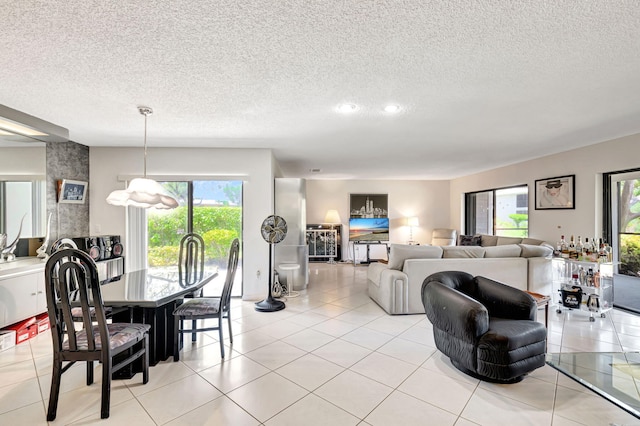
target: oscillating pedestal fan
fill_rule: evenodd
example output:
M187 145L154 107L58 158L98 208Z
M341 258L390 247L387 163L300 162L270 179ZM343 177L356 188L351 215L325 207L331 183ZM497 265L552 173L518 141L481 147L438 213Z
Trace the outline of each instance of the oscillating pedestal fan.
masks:
M286 222L281 216L271 215L264 220L261 227L261 233L263 238L269 245L269 286L268 297L264 300L255 304L255 310L263 312L271 312L281 310L285 308L285 303L274 299L272 293L272 281L273 277L272 270L273 246L276 244L281 242L286 237L287 231L287 226Z

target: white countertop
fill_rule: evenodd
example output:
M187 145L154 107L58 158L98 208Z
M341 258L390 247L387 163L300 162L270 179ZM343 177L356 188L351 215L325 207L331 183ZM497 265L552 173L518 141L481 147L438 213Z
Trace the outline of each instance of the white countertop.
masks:
M18 258L15 260L7 262L6 261L0 262L0 278L2 278L27 271L36 270L43 270L46 263L46 259L42 259L35 257L25 257L23 258Z

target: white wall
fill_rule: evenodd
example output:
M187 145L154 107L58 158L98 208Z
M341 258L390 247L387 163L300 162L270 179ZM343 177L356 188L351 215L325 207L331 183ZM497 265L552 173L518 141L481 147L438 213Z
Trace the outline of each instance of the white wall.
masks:
M599 236L602 232L602 173L640 167L640 133L586 147L468 176L451 181L451 222L459 229L463 229L464 193L521 184L529 184L529 237L546 240L553 243L559 239L561 234L565 235ZM545 178L575 174L575 209L561 210L534 210L534 181Z
M399 243L406 243L409 239L409 228L406 224L406 218L410 216L417 216L421 225L413 230L413 238L418 242L424 244L430 243L433 228L451 228L449 194L449 181L359 180L307 180L307 223L323 223L327 210L336 209L340 216L342 224L343 240L343 259L353 259L353 253L345 244L348 240L348 227L350 194L388 194L388 204L390 224L390 242ZM371 258L384 258L384 252L380 253L381 247L371 246ZM363 257L356 255L359 260Z
M29 144L25 147L0 147L0 176L13 175L23 175L44 177L46 174L46 149L44 144Z
M243 291L245 300L259 300L266 296L268 289L268 246L261 237L260 226L265 217L273 213L273 202L274 160L270 150L262 149L239 149L153 148L148 150L147 162L148 166L147 176L154 178L187 177L191 178L202 177L234 178L243 181L243 238L242 245ZM143 165L143 150L138 148L91 147L90 151L90 229L92 234L114 234L126 237L126 209L107 204L105 199L112 190L125 188L125 182L119 180L118 176L134 177L142 175ZM125 248L129 247L124 240Z

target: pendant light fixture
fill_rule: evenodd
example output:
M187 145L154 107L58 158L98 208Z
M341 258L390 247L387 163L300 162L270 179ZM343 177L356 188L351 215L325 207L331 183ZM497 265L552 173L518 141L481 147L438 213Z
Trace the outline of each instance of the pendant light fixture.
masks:
M142 106L138 107L140 114L144 115L145 119L144 148L144 173L143 178L133 178L125 190L117 190L110 193L106 200L109 204L119 206L130 206L142 208L171 209L175 208L180 204L164 187L154 180L147 178L147 118L154 112L151 108Z

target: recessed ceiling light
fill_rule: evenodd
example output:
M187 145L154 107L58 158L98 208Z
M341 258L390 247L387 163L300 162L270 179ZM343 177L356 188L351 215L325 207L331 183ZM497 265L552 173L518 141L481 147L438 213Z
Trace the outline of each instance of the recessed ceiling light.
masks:
M384 107L384 111L388 113L398 113L401 109L402 108L398 105L391 104Z
M352 113L358 110L360 108L355 104L350 103L346 103L338 106L337 109L339 112L347 114L348 113Z

